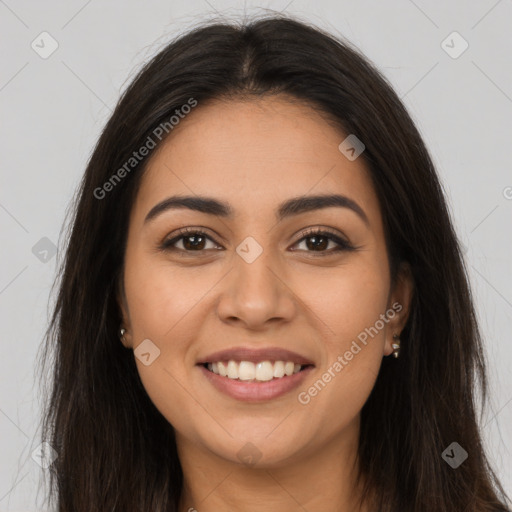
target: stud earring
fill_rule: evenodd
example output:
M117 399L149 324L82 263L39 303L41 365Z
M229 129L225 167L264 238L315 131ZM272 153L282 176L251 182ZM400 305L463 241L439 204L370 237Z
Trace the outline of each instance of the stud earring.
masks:
M392 346L393 350L392 355L393 353L394 358L398 358L400 353L400 339L399 335L395 334L393 336L393 341Z
M122 328L120 328L119 332L119 336L122 342L126 341L124 339L124 334L126 333L126 329Z

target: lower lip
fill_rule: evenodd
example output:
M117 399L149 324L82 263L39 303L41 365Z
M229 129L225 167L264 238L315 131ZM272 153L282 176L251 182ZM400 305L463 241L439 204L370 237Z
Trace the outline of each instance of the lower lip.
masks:
M211 384L218 390L235 399L245 401L264 401L273 399L283 395L298 387L314 367L310 366L290 376L285 376L281 378L276 378L270 381L241 381L221 376L210 371L202 365L197 365Z

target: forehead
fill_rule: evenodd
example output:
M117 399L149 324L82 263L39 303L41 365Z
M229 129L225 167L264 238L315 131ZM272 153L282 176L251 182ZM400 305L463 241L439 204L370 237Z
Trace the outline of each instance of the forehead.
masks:
M367 212L368 216L379 215L377 200L363 158L349 161L337 148L347 135L328 122L321 113L306 104L274 96L248 101L240 100L214 101L204 105L200 104L174 128L171 134L149 161L138 192L135 210L144 216L154 204L172 194L205 195L218 198L232 204L236 214L243 217L275 208L276 204L290 197L312 194L342 193L357 201Z

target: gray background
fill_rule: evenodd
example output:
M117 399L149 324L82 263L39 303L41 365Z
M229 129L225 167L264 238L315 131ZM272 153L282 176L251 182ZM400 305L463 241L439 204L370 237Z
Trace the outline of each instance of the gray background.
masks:
M355 43L384 73L404 101L426 141L442 179L461 241L467 249L466 258L486 345L491 381L491 405L482 418L483 432L491 458L508 492L512 493L512 341L512 271L512 175L511 171L512 113L512 2L504 0L450 1L324 1L279 0L246 4L213 0L162 1L32 1L0 0L0 42L3 52L0 79L1 134L0 243L0 302L2 338L0 409L0 511L43 510L36 502L41 470L30 454L38 447L38 415L40 398L34 377L36 356L48 319L47 307L57 259L50 250L63 241L59 237L64 215L97 138L119 96L137 69L169 40L201 20L222 15L229 18L271 10L291 12ZM46 30L59 46L47 59L39 54L52 48L50 38L39 35ZM456 30L470 46L457 59L452 57L463 49L463 41L449 35Z

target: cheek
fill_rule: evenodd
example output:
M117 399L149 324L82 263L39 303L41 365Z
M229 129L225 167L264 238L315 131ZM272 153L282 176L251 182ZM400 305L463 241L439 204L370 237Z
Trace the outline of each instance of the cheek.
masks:
M371 265L367 263L341 269L324 280L321 287L322 293L310 294L310 306L325 328L323 336L317 341L324 348L321 368L315 381L308 383L311 387L300 390L305 394L299 397L299 402L305 405L309 404L320 414L328 413L334 424L339 425L347 422L361 410L373 387L382 361L387 325L385 319L389 287L388 273L378 264Z
M318 375L307 387L299 392L298 401L302 408L302 416L310 418L305 428L310 430L306 437L316 437L321 438L330 437L354 425L375 384L381 360L375 351L371 352L362 349L360 353L354 355L352 360L348 361L343 356L343 362L335 360L323 368L324 372ZM311 418L316 418L316 422L311 421Z
M192 399L189 390L190 369L192 365L190 347L205 316L204 312L205 294L219 281L219 276L203 272L201 279L194 279L191 275L196 271L191 268L173 268L164 262L151 261L151 258L133 258L126 263L125 284L135 348L144 340L148 339L155 344L159 351L158 357L149 365L145 365L139 358L135 358L138 372L145 390L153 403L164 417L178 430L188 430L194 422L195 417L202 417L204 411L196 401Z
M197 270L192 268L174 268L165 262L153 261L149 257L144 260L133 261L131 272L127 271L125 278L127 296L129 300L130 316L136 340L142 339L141 336L157 340L166 345L169 339L180 339L175 333L189 314L199 307L207 291L213 287L219 278L211 273L202 273L202 279L195 279L193 275Z
M323 276L316 276L313 288L310 280L305 279L301 284L302 296L316 316L324 326L326 348L332 357L333 350L338 354L348 350L352 340L360 336L363 340L366 334L377 322L378 332L369 339L383 341L387 324L382 325L381 315L385 314L388 300L389 288L389 276L380 264L365 261L361 258L356 264L338 268Z

